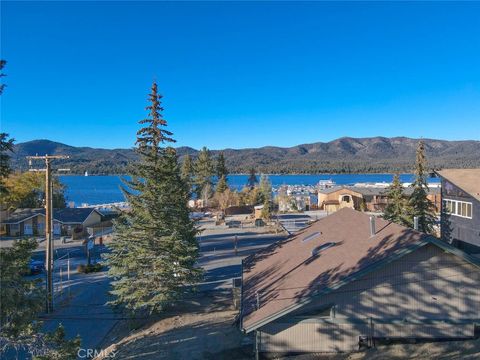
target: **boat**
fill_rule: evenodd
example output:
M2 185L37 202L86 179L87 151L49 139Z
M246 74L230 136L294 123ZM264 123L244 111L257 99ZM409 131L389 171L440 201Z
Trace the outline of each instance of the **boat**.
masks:
M88 171L85 171L84 176L89 176L88 173Z

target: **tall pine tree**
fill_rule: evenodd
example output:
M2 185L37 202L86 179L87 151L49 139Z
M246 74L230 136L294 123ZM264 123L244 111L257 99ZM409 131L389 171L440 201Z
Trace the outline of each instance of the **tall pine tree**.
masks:
M115 224L115 237L110 245L111 251L106 257L113 288L111 292L115 298L112 304L121 305L131 311L144 311L151 313L160 311L167 305L180 298L189 290L188 285L195 283L201 274L200 270L195 267L199 249L195 236L198 232L193 221L189 217L187 202L189 198L189 188L182 179L175 150L166 144L173 142L172 133L166 130L167 123L162 116L161 97L157 90L157 84L153 83L149 96L148 117L140 122L143 126L137 133L136 149L141 159L133 171L131 180L125 180L124 191L132 211L123 213Z
M195 171L195 189L198 198L203 198L201 199L208 200L212 196L212 192L213 184L212 179L214 175L214 168L211 157L210 152L205 146L200 151L196 162L194 167Z
M225 177L224 175L220 177L218 182L216 186L216 192L219 193L224 193L228 188L227 180L226 179L226 175Z
M188 186L190 192L193 184L194 169L192 160L189 154L186 154L183 160L181 170L181 176Z
M402 184L400 180L399 174L398 173L394 175L392 185L388 188L387 195L388 202L384 212L383 217L386 220L394 222L401 225L410 225L408 218L407 204L407 200L404 193L404 189Z
M453 230L450 217L451 215L444 203L443 203L441 207L441 239L451 244L453 241Z
M220 152L220 153L217 158L215 169L215 175L217 176L218 182L216 186L216 192L219 193L223 193L228 187L228 170L225 164L225 160L223 152Z
M259 187L259 192L260 198L259 200L262 204L266 201L271 202L272 198L272 186L270 180L268 176L264 174L263 173L260 177Z
M220 153L217 158L216 166L215 170L217 178L219 179L223 176L225 177L228 182L227 176L228 178L228 170L225 163L225 158L223 152L220 152Z
M4 195L6 192L6 188L4 184L4 179L10 174L11 170L9 162L10 158L10 154L9 153L13 151L14 139L10 138L9 140L9 135L6 133L0 133L0 195ZM6 60L0 60L0 78L6 76L6 75L1 72L6 64ZM2 94L5 86L5 84L0 84L0 95Z
M9 138L8 134L4 133L0 133L0 195L4 196L7 192L7 188L5 184L5 180L11 172L10 163L10 154L13 150L14 139Z
M418 145L416 153L415 172L414 171L415 177L413 184L412 182L413 191L408 201L409 215L408 221L411 227L413 227L414 217L418 217L419 230L426 233L435 234L434 227L436 220L434 205L427 197L429 190L427 180L428 173L427 168L427 163L425 153L425 147L423 141L420 141Z
M249 176L247 180L247 184L246 186L251 190L255 187L258 182L258 180L256 174L255 168L252 167L249 172Z

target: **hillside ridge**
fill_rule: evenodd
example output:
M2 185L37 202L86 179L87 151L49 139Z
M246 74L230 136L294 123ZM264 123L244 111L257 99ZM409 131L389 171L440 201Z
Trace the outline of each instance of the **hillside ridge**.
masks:
M247 173L252 166L259 172L272 173L360 173L409 171L413 169L416 147L420 139L404 137L384 137L378 136L365 138L343 137L331 141L302 144L290 147L267 146L256 148L213 150L211 155L216 156L220 151L224 152L227 165L231 173ZM87 170L90 174L116 174L125 173L129 164L138 158L133 149L108 149L85 147L77 147L45 139L41 139L16 144L12 156L12 165L14 169L26 170L28 166L25 156L39 154L60 154L69 155L70 159L62 161L62 166L70 167L73 173L82 173ZM432 168L464 167L480 167L480 140L454 140L422 139L425 143L427 157ZM181 160L188 153L195 158L199 150L184 146L176 149Z

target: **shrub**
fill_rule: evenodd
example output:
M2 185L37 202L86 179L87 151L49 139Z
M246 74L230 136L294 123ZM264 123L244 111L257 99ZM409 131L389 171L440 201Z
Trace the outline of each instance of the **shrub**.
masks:
M98 272L102 271L103 267L104 266L100 263L96 263L94 264L86 265L82 264L78 265L77 270L80 273L84 273L86 274L94 272Z

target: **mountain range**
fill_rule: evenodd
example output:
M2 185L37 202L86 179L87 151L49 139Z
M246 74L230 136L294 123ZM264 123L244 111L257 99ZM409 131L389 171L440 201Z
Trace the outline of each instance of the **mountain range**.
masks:
M227 166L231 173L247 173L252 166L259 173L344 173L405 172L412 171L415 159L415 154L419 139L400 137L387 138L383 137L360 138L344 137L328 142L319 142L288 147L280 147L268 146L259 148L229 149L211 151L213 157L223 150ZM68 167L74 175L87 171L91 174L116 174L125 173L128 165L139 158L133 149L103 149L87 147L76 147L48 140L34 140L16 144L11 158L12 168L24 170L29 168L25 156L39 154L61 154L71 156L68 160L57 161L58 167ZM480 167L480 140L453 141L430 139L423 139L429 166L436 169L453 167L458 168ZM196 158L198 150L189 147L178 147L177 152L181 160L186 153Z

